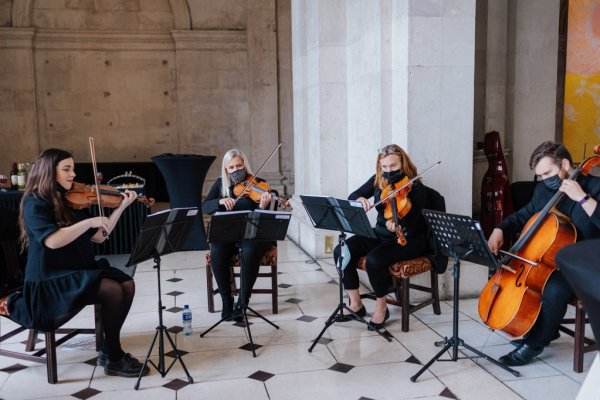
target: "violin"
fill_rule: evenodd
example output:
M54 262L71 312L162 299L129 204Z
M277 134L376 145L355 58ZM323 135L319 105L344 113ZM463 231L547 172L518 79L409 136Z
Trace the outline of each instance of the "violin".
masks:
M372 209L381 204L386 203L383 217L387 220L393 220L396 226L395 231L397 238L397 243L403 246L407 245L407 241L401 226L399 225L398 221L406 216L411 209L412 205L408 196L413 182L442 162L440 160L421 173L410 179L406 176L398 182L387 185L382 191L380 200L374 204L371 208Z
M384 198L388 197L385 203L384 218L387 220L393 220L396 227L395 231L397 238L397 243L403 246L407 245L407 241L402 228L398 222L398 220L406 216L412 207L412 203L408 197L408 195L412 187L412 183L408 183L408 178L406 175L403 179L396 183L389 184L382 190L381 197ZM398 188L402 189L397 190L395 195L390 196L390 193Z
M248 197L259 204L262 194L266 192L270 192L270 185L265 181L256 181L256 177L254 175L248 174L244 180L234 186L233 193L237 198ZM278 196L275 194L271 193L272 199L276 200L282 207L289 207L289 200L283 196Z
M88 185L74 181L72 188L65 195L66 202L72 209L82 209L91 207L93 205L98 204L102 207L113 208L117 208L121 203L123 196L121 192L108 185ZM155 204L155 200L152 198L148 198L145 196L138 196L137 200L149 207ZM98 198L97 191L97 187L100 191L100 198Z

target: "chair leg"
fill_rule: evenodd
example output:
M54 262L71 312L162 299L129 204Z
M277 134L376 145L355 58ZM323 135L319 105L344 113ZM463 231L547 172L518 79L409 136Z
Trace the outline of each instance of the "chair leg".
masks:
M409 298L410 282L409 284L410 278L401 278L402 286L402 319L401 324L403 333L409 331L410 305Z
M432 269L431 272L431 288L432 292L433 306L434 314L436 315L440 315L441 311L439 297L438 276L436 272Z
M574 331L574 349L573 370L576 372L581 373L583 370L584 346L585 342L585 311L582 307L576 306L576 313Z
M28 338L25 349L25 351L30 352L35 350L35 348L38 332L36 329L29 329L29 333Z
M211 314L215 312L214 300L213 285L213 275L211 269L211 265L206 264L206 274L207 294L208 310Z
M101 317L101 305L97 304L95 306L94 304L95 326L96 351L102 350L104 341L104 335Z
M273 314L278 314L278 282L277 284L278 276L278 272L277 265L272 265L271 268L271 275L272 297L272 304Z
M46 359L47 373L48 383L53 384L57 382L57 370L56 347L56 341L54 332L45 332L46 348Z

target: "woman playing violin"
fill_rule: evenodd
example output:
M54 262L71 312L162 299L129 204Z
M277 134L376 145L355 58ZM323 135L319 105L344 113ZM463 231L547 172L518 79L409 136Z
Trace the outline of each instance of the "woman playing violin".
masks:
M557 191L563 192L566 196L558 205L558 211L569 217L576 229L578 241L600 237L600 209L597 205L600 200L600 178L590 175L580 176L575 180L567 179L573 171L572 158L567 149L560 143L548 141L539 145L533 152L530 159L530 167L543 182L535 187L532 199L526 206L504 219L492 233L488 241L490 249L495 253L502 247L505 237L511 237L520 232L531 217L545 206ZM519 366L527 364L536 356L553 340L559 337L558 329L570 300L575 297L575 293L560 271L554 271L548 280L542 294L541 311L533 326L523 339L511 341L518 348L499 358L502 363L511 366Z
M242 281L244 281L245 305L249 302L250 294L258 275L262 255L272 246L271 242L252 241L211 243L210 254L213 273L218 286L222 301L222 316L241 321L241 299L238 298L235 313L233 309L233 299L231 290L230 260L241 248L241 267ZM202 205L203 213L210 214L219 211L228 211L266 209L270 205L272 198L271 194L267 191L258 194L253 200L248 191L242 192L253 173L245 154L238 149L231 149L225 153L223 158L220 178L215 181ZM253 181L260 183L265 181L256 177ZM240 193L239 197L234 193Z
M136 193L131 191L123 192L123 200L110 217L91 217L88 210L75 210L68 207L64 196L73 185L75 175L73 155L63 150L47 149L40 154L34 164L27 182L21 203L19 221L21 244L29 250L22 291L8 297L6 307L9 317L26 328L33 328L45 331L56 329L73 317L86 305L101 304L101 316L104 332L104 343L97 360L107 374L128 377L137 377L144 366L121 348L120 331L131 306L135 291L135 284L130 276L109 265L106 259L95 260L92 242L101 243L106 239L104 233L113 229L122 213L136 198Z
M377 222L374 228L377 239L373 239L357 236L350 237L346 242L350 255L349 266L344 270L343 283L350 299L350 308L361 317L366 316L366 310L362 302L359 291L359 280L355 263L361 256L366 256L366 270L377 299L375 309L369 325L369 330L382 328L389 315L385 298L391 285L391 277L387 269L393 263L425 255L427 226L421 212L426 200L426 189L420 181L416 179L410 189L401 191L407 198L403 203L410 204L410 210L401 218L391 218L386 220L384 216L388 202L384 202L376 207L377 213ZM399 146L392 144L380 149L376 162L376 173L366 182L347 198L361 203L366 212L372 207L368 199L373 197L375 203L380 200L382 191L389 191L389 185L395 185L406 178L411 179L417 175L417 169L406 152ZM336 262L339 257L339 246L333 251ZM406 239L405 245L399 244L399 234ZM352 320L353 315L342 317L341 321ZM395 197L389 201L396 201Z

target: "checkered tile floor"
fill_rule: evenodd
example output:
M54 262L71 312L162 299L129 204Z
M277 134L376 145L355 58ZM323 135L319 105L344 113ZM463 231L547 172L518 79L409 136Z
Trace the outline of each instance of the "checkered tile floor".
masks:
M58 349L58 384L47 384L45 366L4 357L0 357L0 399L178 399L222 398L251 400L256 399L482 399L573 399L596 353L586 354L584 374L572 372L572 339L564 335L545 350L535 363L518 369L522 375L516 378L485 360L460 359L456 362L437 362L414 383L408 379L440 350L433 343L452 333L452 302L442 302L442 315L434 315L430 306L410 316L410 332L401 332L400 309L390 307L391 317L386 326L390 343L358 322L336 323L329 327L312 352L308 351L338 302L337 275L331 259L314 261L290 241L279 243L279 314L272 314L270 295L253 295L250 306L279 327L278 329L259 318L249 315L249 326L254 344L254 358L245 323L224 322L203 337L199 335L220 319L220 313L207 312L204 252L187 252L173 254L162 258L161 281L164 323L194 383L189 384L184 370L168 340L164 341L165 368L172 367L164 377L154 368L141 380L139 391L134 389L135 379L106 376L102 368L95 366L94 337L77 336ZM133 307L123 329L123 347L141 360L145 358L158 326L158 294L157 275L151 262L138 265L135 275L137 290ZM478 320L475 300L460 300L460 337L472 345L495 358L511 350L509 338L500 333L492 333ZM193 312L193 336L182 336L181 311L184 304L189 304ZM93 311L90 307L68 323L72 326L93 326ZM23 351L24 334L3 343L3 347ZM3 317L0 321L0 335L8 332L15 325ZM158 341L152 349L151 360L159 364ZM270 281L258 279L257 287L267 287ZM111 262L115 265L124 261L116 256ZM366 300L367 311L372 311L373 303Z

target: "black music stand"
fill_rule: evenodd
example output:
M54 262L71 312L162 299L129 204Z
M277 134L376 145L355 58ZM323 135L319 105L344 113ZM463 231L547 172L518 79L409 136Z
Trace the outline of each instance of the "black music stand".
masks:
M500 266L494 255L489 248L479 222L474 220L467 216L458 215L423 209L422 213L434 235L438 251L454 258L453 273L454 288L453 301L453 336L449 338L445 337L443 341L435 342L436 347L444 346L442 350L423 366L410 380L413 382L436 361L458 361L458 347L461 346L518 377L520 373L499 362L493 358L467 344L458 336L459 292L460 263L461 259L484 265L495 269ZM451 346L452 348L452 357L448 360L438 360ZM463 358L471 359L476 358L468 356Z
M176 361L180 362L186 374L189 384L194 383L167 329L163 324L163 308L161 297L161 283L160 272L161 256L175 252L180 251L198 214L198 208L179 208L164 211L149 215L142 226L138 239L126 266L131 266L152 258L155 263L154 267L157 271L158 291L158 306L159 324L156 328L156 332L149 348L141 371L134 388L138 390L143 373L149 362L164 378ZM168 339L176 357L169 366L165 369L164 335ZM157 365L150 359L151 353L158 337L159 346L158 353L159 360Z
M314 227L321 229L339 231L338 242L340 250L340 255L336 264L336 268L339 276L339 302L336 308L326 321L325 326L313 342L308 351L311 352L328 328L340 318L344 316L343 310L347 310L356 320L366 325L370 324L357 314L345 304L343 297L343 271L347 265L343 264L346 233L350 233L369 238L376 238L370 223L362 206L359 202L334 198L335 197L311 196L299 195ZM392 339L376 328L376 332L391 343Z
M214 243L251 240L260 241L277 241L285 239L291 216L289 212L279 212L267 210L258 210L252 211L239 211L218 212L213 215L210 222L208 239L209 243ZM245 274L243 269L240 274L240 288L239 297L244 319L244 324L248 334L253 356L256 357L255 348L252 337L247 312L251 311L253 315L262 319L277 329L280 327L269 320L246 304L245 281ZM199 336L203 337L220 324L229 319L233 312L222 318ZM242 249L240 245L240 260L243 259Z

